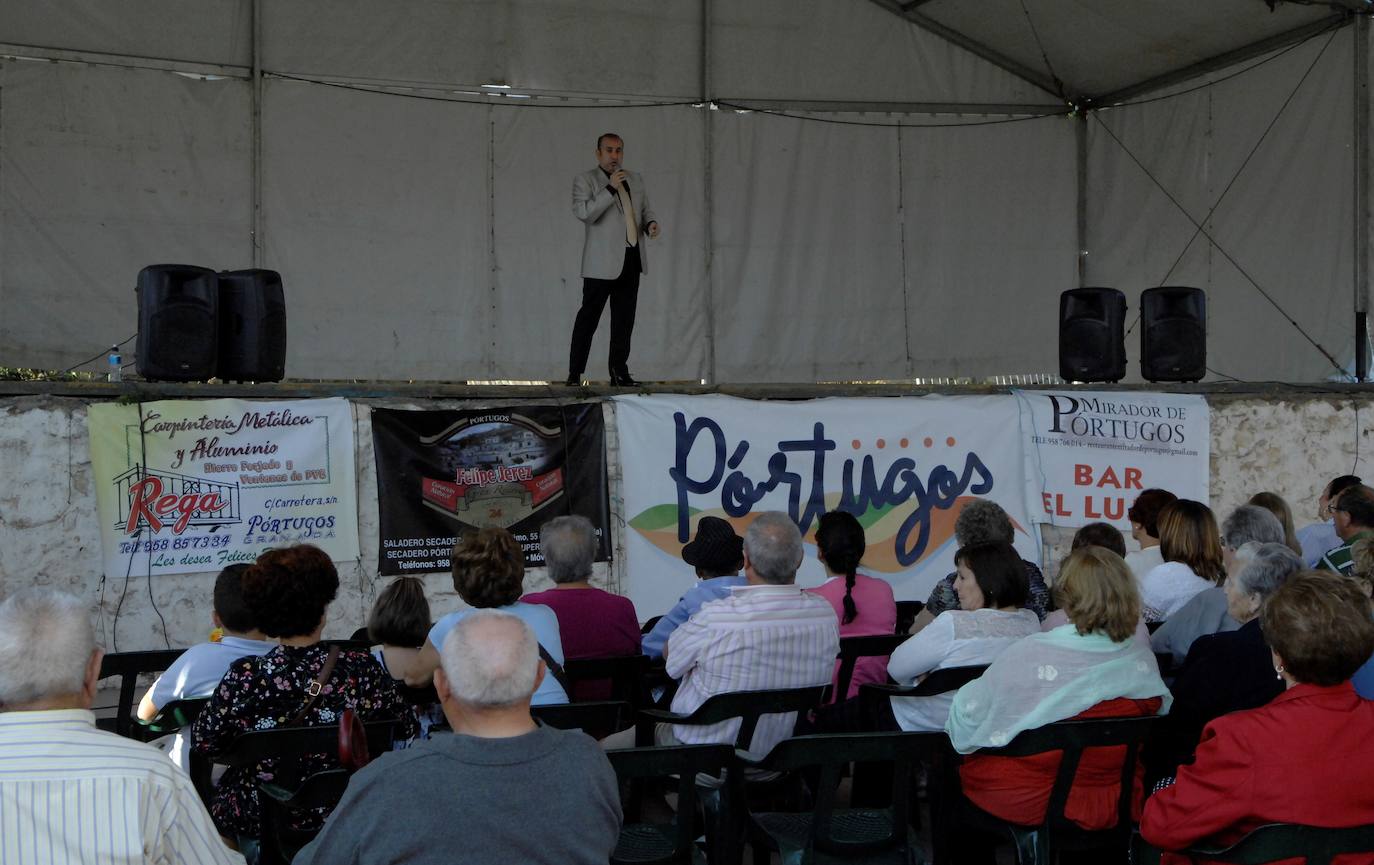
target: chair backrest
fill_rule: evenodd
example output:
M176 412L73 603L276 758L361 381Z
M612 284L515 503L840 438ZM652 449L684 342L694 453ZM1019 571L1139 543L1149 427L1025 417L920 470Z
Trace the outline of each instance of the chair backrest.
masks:
M648 619L641 627L641 635L647 635L662 618L662 615L657 615Z
M1128 832L1132 823L1132 805L1135 776L1141 747L1157 720L1156 716L1061 721L1020 733L1006 747L978 749L978 756L1025 757L1052 751L1062 751L1062 756L1052 789L1043 825L1054 831L1076 827L1063 813L1085 748L1125 747L1126 751L1121 768L1121 784L1119 797L1117 830Z
M119 735L127 737L132 735L137 681L141 674L164 672L185 650L178 649L105 654L102 659L99 679L120 677L120 690L113 729Z
M887 699L893 697L928 697L957 690L967 683L980 677L987 670L987 665L971 665L967 666L936 669L917 685L905 686L885 684L864 684L860 690L860 699L871 700Z
M176 732L192 723L209 702L210 696L176 699L165 704L154 717L146 721L137 721L139 737L145 740Z
M537 720L549 726L561 729L579 729L596 738L601 738L628 727L632 724L633 710L630 704L624 701L614 700L577 703L531 706L531 715Z
M627 781L646 778L673 778L676 783L678 799L673 826L673 842L671 851L653 862L691 862L695 839L698 834L695 823L697 791L696 779L699 772L714 776L721 774L735 754L729 745L676 745L610 750L606 753L624 790ZM622 843L628 837L634 838L634 826L628 822L622 831ZM643 785L628 785L632 789L642 793ZM638 811L632 806L626 809L627 814ZM632 857L635 862L644 862L641 857ZM613 854L612 863L619 861Z
M370 654L374 644L368 640L344 639L321 639L318 644L325 647L337 646L343 651L359 651Z
M848 694L857 660L861 657L887 657L903 642L910 636L905 633L888 635L860 636L840 638L838 658L840 663L835 688L835 701L843 701Z
M759 690L724 693L711 696L695 711L685 718L675 719L673 723L688 725L708 725L740 718L741 724L734 746L742 751L749 751L760 716L771 714L807 711L820 705L827 686L810 686L800 688Z
M883 732L879 733L810 735L790 738L780 742L766 758L750 765L778 771L820 768L819 779L814 788L810 843L814 850L838 856L871 854L903 845L907 842L914 762L945 739L942 733ZM833 819L837 792L844 771L850 763L881 763L892 765L891 817L886 834L867 835L863 838L847 838L835 832Z
M342 797L352 773L344 768L319 772L303 780L295 790L289 790L275 783L258 782L261 823L259 865L289 865L301 848L319 832L304 832L290 828L292 812L324 807L333 808Z
M284 785L299 783L300 778L292 778L291 765L307 754L337 754L339 745L339 725L333 724L301 727L282 727L245 733L237 737L228 750L215 758L215 762L231 766L253 766L265 759L272 758L279 760L277 773L285 778ZM369 753L375 755L390 751L397 722L392 719L370 721L364 724Z
M650 658L641 654L625 656L567 659L563 666L565 674L572 683L610 680L611 687L610 698L629 703L636 708L647 704L646 672L649 668Z
M908 634L916 618L925 607L924 601L896 601L897 617L894 631L898 634Z
M1374 824L1344 828L1329 828L1279 823L1258 827L1227 847L1196 846L1187 851L1191 855L1224 865L1263 865L1288 859L1302 859L1306 865L1330 865L1337 855L1374 852ZM1159 851L1144 842L1138 834L1132 838L1132 860L1138 864L1160 862Z

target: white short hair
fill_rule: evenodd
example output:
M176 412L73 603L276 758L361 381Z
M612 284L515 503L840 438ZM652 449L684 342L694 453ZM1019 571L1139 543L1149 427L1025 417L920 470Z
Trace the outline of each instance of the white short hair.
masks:
M445 638L441 653L442 667L455 699L462 703L489 708L512 706L529 700L535 689L538 665L540 658L538 642L531 628L515 615L493 610L477 610L466 615L457 623Z
M35 588L18 591L0 603L0 706L17 706L48 698L79 694L84 686L86 669L96 645L87 604L73 595L52 589Z

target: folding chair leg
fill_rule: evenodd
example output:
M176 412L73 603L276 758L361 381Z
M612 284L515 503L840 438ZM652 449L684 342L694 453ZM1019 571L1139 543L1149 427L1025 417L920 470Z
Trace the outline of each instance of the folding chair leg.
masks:
M1018 865L1051 865L1046 834L1036 829L1014 829L1011 833L1015 847Z

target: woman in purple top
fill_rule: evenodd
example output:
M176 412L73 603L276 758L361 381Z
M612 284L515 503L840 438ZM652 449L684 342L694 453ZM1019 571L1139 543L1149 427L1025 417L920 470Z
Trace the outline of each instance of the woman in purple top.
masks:
M834 607L839 618L841 638L856 636L889 635L894 633L897 612L892 588L886 581L856 573L866 548L866 537L862 526L852 514L839 510L826 513L820 518L816 536L819 559L826 569L829 578L823 585L807 590L825 598ZM837 701L856 696L862 684L887 682L887 657L862 657L857 660L847 695L835 695Z
M637 616L632 603L628 598L592 587L589 583L597 546L595 530L588 518L573 515L555 518L541 528L541 551L555 588L523 597L525 603L546 605L553 611L558 620L565 657L569 659L634 655L641 654L641 637ZM606 699L611 691L609 682L586 682L574 684L573 700Z

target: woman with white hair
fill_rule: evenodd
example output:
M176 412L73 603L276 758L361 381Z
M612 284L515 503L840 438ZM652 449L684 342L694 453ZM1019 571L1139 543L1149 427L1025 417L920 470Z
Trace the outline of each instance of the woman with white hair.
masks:
M1241 624L1240 629L1201 637L1195 641L1171 689L1175 700L1168 717L1160 722L1144 755L1151 778L1167 777L1192 755L1205 724L1225 713L1264 705L1284 690L1274 675L1267 643L1258 618L1264 603L1289 577L1302 569L1302 559L1282 542L1260 543L1251 541L1236 550L1237 564L1224 583L1229 615Z
M960 548L986 544L1014 544L1015 528L1007 512L991 500L976 499L964 505L955 520L955 535ZM954 585L958 573L950 573L933 588L924 607L917 616L911 630L914 635L946 610L962 608ZM1048 613L1051 599L1050 592L1039 567L1031 562L1023 560L1029 591L1024 607L1036 613L1038 619L1043 621Z

